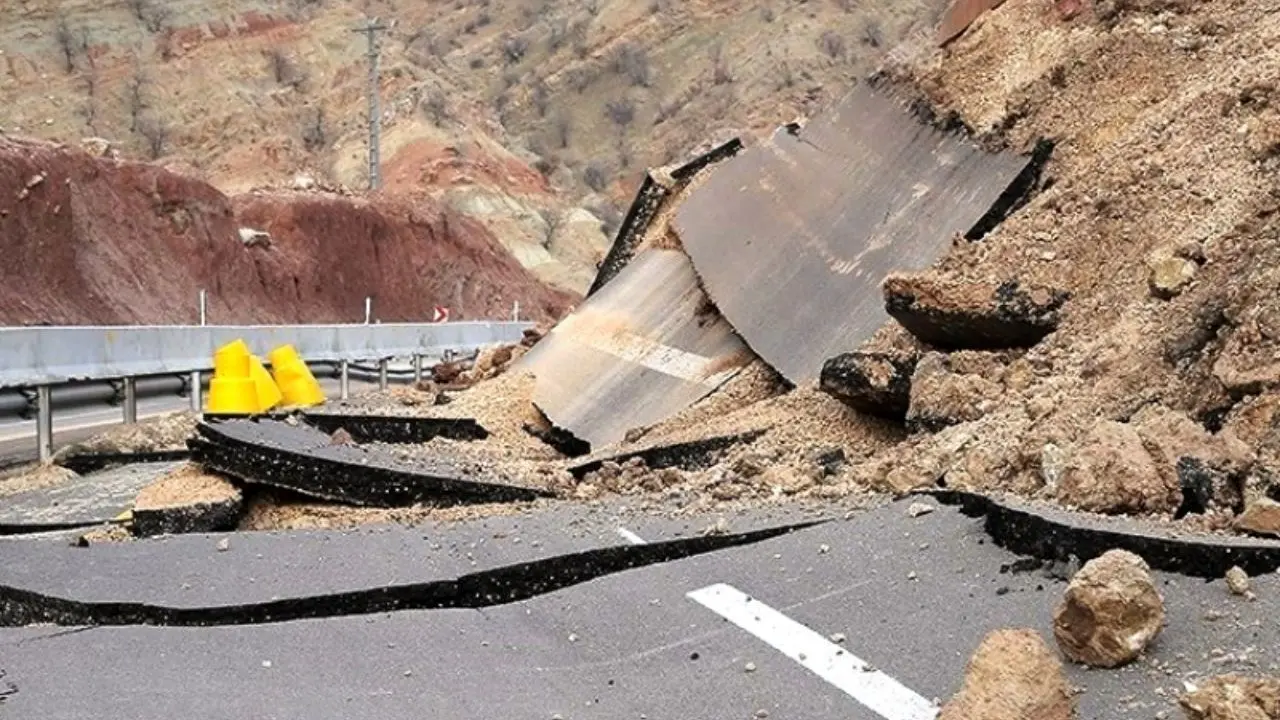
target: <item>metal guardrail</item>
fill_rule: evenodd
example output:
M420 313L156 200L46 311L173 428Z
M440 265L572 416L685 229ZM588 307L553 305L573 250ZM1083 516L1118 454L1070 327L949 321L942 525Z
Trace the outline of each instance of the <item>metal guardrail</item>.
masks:
M305 361L350 361L462 352L487 344L519 341L523 330L533 324L516 322L453 322L433 324L384 324L268 326L222 326L38 327L0 328L0 389L12 387L35 387L81 380L95 380L208 371L216 348L239 337L261 356L279 345L292 344Z
M268 326L117 326L13 327L0 328L0 388L36 389L38 452L42 461L53 457L51 386L80 381L121 380L123 388L123 418L126 423L137 422L137 377L190 374L191 406L198 411L201 407L201 373L211 369L215 348L240 338L261 356L281 345L292 344L305 362L338 362L342 398L347 397L351 362L361 360L378 360L379 386L387 387L389 358L413 358L414 379L421 378L423 357L470 353L483 345L517 342L532 322L456 322L427 324L367 324Z

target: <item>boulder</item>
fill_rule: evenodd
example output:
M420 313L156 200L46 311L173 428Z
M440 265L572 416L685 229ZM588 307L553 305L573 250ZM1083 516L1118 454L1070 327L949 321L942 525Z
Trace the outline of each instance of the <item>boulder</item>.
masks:
M882 283L886 311L919 340L940 349L993 349L1027 347L1034 345L1056 329L1069 294L1064 291L1040 286L1025 286L1015 279L1002 282L980 282L923 273L912 275L891 275Z
M1236 519L1234 523L1235 528L1240 531L1261 536L1280 537L1280 502L1265 497L1261 497L1252 501Z
M827 359L820 373L820 389L859 411L895 420L904 420L909 408L911 391L911 379L917 365L917 355L909 352L850 352Z
M1182 492L1175 476L1162 475L1136 428L1129 424L1103 420L1097 422L1088 434L1069 454L1058 481L1056 497L1061 502L1087 511L1112 514L1149 512L1154 513L1172 512L1181 505Z
M1280 720L1280 677L1244 677L1233 675L1213 677L1192 687L1179 700L1188 720Z
M969 661L961 689L942 709L937 720L1009 720L1015 718L1042 720L1069 720L1076 717L1075 701L1066 682L1061 664L1038 633L1029 629L1006 629L989 633Z
M1073 661L1095 667L1119 667L1137 658L1162 629L1165 619L1163 601L1155 586L1146 563L1141 557L1124 550L1111 550L1085 564L1071 580L1053 619L1055 639L1063 653Z

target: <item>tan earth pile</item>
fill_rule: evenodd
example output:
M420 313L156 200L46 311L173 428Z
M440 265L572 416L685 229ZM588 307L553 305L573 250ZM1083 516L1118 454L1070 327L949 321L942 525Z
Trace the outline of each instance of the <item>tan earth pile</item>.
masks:
M941 710L938 720L1071 720L1076 717L1075 700L1067 683L1061 664L1045 642L1033 629L994 631L985 638L968 663L962 688Z

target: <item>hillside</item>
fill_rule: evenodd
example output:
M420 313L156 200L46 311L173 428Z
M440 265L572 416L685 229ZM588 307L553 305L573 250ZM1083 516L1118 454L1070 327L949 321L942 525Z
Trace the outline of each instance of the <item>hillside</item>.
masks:
M423 199L411 204L394 198L361 199L317 190L258 192L229 197L205 182L141 162L118 161L51 144L0 138L0 277L0 324L103 324L190 323L198 320L196 292L208 290L209 320L216 323L289 322L361 322L365 296L373 296L376 320L426 322L434 304L450 306L453 320L507 317L518 300L524 316L546 321L560 317L573 297L548 288L519 265L481 224Z
M288 182L298 173L357 189L366 186L366 37L352 31L368 13L390 25L382 40L383 161L386 192L431 198L486 225L517 258L544 280L573 291L584 290L643 168L672 162L724 134L766 131L837 96L892 45L935 20L940 1L901 0L884 7L849 0L814 2L551 0L350 3L333 0L267 0L63 2L35 0L0 7L0 44L4 73L0 88L0 126L5 132L70 142L89 136L108 139L127 156L165 160L229 193Z

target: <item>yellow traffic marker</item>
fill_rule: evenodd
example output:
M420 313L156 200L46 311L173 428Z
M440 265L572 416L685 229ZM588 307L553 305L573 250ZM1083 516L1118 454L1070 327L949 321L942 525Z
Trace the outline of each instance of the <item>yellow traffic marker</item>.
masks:
M214 357L214 376L211 380L206 412L217 414L252 414L258 411L258 401L255 383L250 377L251 363L247 345L240 339L216 349Z
M254 385L256 397L256 412L266 412L280 403L282 399L282 393L260 359L255 355L250 355L250 378Z
M269 353L274 378L282 394L284 405L305 407L317 405L325 401L325 396L318 382L292 345L282 345Z

